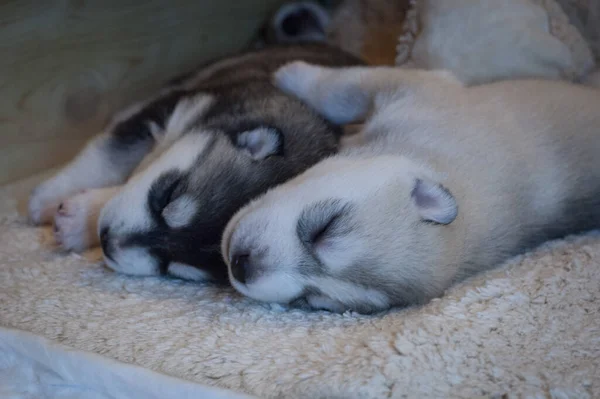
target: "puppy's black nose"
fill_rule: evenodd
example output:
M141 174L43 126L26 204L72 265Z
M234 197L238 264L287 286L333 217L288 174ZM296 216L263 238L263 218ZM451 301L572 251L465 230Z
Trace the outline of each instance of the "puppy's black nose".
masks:
M110 259L112 259L111 253L112 253L113 248L110 242L110 239L109 228L107 227L101 229L100 233L100 237L101 247L103 251L104 255Z
M247 279L251 273L251 264L249 255L244 254L242 255L234 255L232 258L231 267L231 271L234 278L240 283L245 284Z

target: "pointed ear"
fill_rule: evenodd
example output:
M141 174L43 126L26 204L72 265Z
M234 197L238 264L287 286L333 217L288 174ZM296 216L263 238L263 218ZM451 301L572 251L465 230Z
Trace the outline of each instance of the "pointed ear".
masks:
M262 160L273 155L281 155L283 151L283 138L281 132L275 128L265 127L260 127L255 129L241 132L237 135L236 142L236 146L246 152L253 160Z
M454 196L444 187L440 184L417 179L411 194L411 198L416 207L421 218L426 221L447 225L454 221L458 214L458 207Z
M282 6L274 16L272 23L277 42L282 43L295 43L307 41L326 41L326 30L329 23L329 16L327 11L319 5L313 2L305 1L295 2Z

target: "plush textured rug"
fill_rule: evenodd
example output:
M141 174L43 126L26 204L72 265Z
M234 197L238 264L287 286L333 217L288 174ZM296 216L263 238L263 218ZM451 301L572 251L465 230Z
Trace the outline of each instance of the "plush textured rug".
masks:
M361 398L520 397L587 398L600 397L600 238L594 234L550 243L493 271L479 276L451 289L445 296L421 308L400 309L373 316L319 312L309 313L256 303L229 290L168 279L124 277L108 270L97 260L98 252L79 256L60 253L52 247L49 230L30 227L17 211L17 198L22 198L30 182L0 189L0 326L25 331L74 349L83 350L187 380L270 398Z

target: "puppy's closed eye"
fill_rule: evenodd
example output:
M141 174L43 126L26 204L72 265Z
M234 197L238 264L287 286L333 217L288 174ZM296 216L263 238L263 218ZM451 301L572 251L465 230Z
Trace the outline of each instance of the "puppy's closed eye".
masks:
M303 211L298 221L297 228L297 235L304 244L313 248L324 244L327 240L344 235L350 232L352 228L351 215L352 206L339 200L328 200L324 201L320 201L310 206Z

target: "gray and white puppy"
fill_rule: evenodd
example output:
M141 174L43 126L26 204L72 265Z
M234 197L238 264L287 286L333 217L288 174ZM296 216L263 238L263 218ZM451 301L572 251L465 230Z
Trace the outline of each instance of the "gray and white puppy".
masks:
M53 177L36 188L30 199L29 209L32 220L39 223L54 221L57 240L68 250L82 250L101 242L107 265L115 270L134 275L170 274L195 280L226 279L226 269L222 262L219 245L223 229L232 214L253 197L299 173L337 150L341 130L295 97L285 94L271 83L272 73L280 66L294 60L302 60L329 66L359 65L361 61L335 48L321 43L272 47L244 53L207 64L195 72L173 82L153 98L119 113L105 131L90 142L76 158ZM140 171L122 186L136 168Z
M366 313L400 305L418 304L440 295L454 282L491 267L546 240L600 227L600 90L559 82L526 80L502 82L467 88L442 72L360 67L335 70L299 62L284 67L275 75L280 87L306 101L334 123L345 123L370 115L364 129L354 144L248 204L233 217L225 231L222 244L232 284L239 292L261 301L285 303L306 302L312 307L340 311L351 309Z

